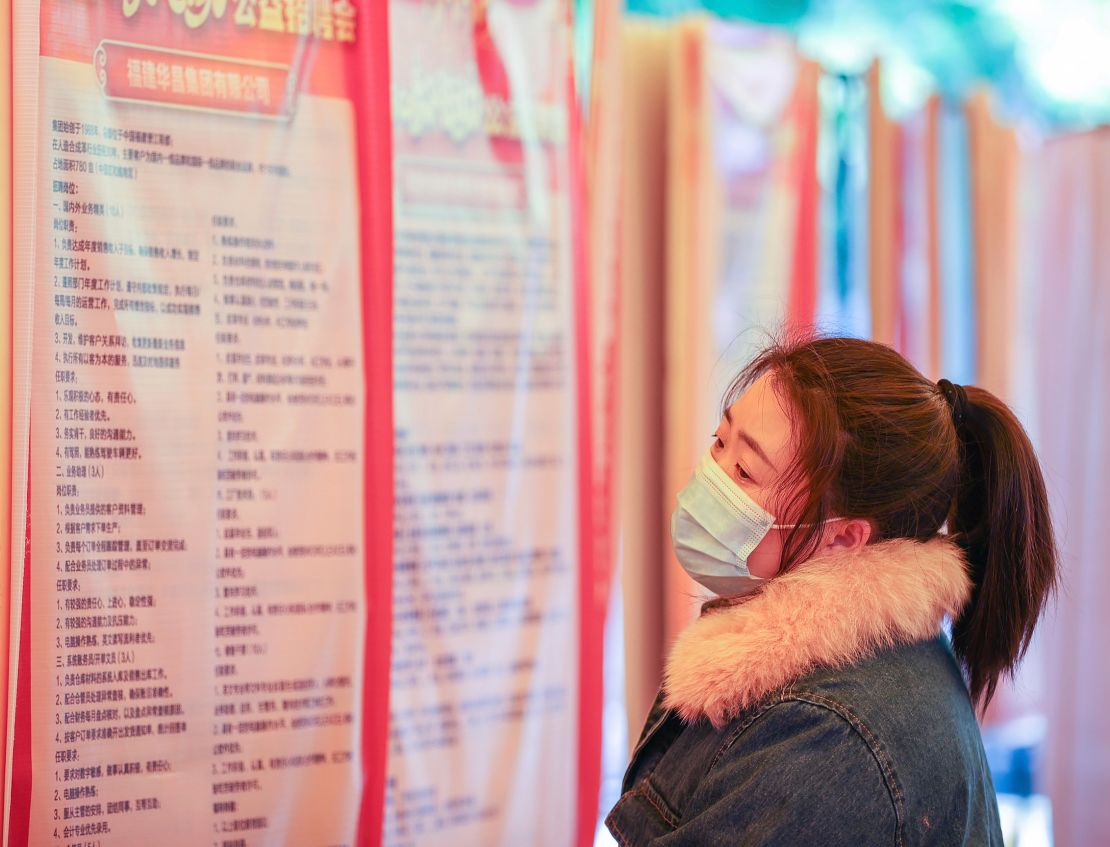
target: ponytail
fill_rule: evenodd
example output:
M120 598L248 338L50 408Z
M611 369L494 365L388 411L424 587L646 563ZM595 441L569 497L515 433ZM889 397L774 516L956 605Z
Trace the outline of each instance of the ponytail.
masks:
M1035 626L1055 586L1058 557L1044 480L1029 438L1012 411L989 391L971 386L964 388L942 381L938 384L952 408L960 452L954 502L948 517L949 534L965 551L974 584L969 602L953 625L953 647L966 669L972 701L985 709L993 696L1000 678L1011 673L1027 650Z

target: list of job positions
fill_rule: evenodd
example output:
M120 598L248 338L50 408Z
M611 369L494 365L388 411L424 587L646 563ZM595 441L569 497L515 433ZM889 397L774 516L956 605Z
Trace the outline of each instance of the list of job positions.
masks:
M304 96L290 122L107 102L100 94L89 65L43 57L39 149L32 409L30 581L33 779L30 826L32 844L166 845L352 844L362 764L358 761L364 604L362 533L363 418L357 188L350 103Z

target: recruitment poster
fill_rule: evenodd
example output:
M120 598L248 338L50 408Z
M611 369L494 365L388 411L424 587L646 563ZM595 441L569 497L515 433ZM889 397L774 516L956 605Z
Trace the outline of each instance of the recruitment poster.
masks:
M377 761L384 761L384 703L389 530L365 515L389 513L388 410L379 400L389 382L388 119L384 63L385 10L347 0L42 0L17 0L16 61L25 82L17 110L16 203L34 222L17 264L17 325L27 348L17 350L16 376L29 444L15 489L26 493L26 556L14 566L21 604L7 843L46 845L351 845L373 834L381 803Z
M578 798L579 767L597 769L596 755L580 752L580 652L602 647L579 642L581 586L592 586L588 565L589 471L582 352L574 242L577 217L572 164L569 15L563 0L501 0L497 2L394 0L389 4L394 128L394 300L396 529L390 736L384 841L388 845L499 844L564 845L575 843L576 818L584 814L593 829L597 796Z

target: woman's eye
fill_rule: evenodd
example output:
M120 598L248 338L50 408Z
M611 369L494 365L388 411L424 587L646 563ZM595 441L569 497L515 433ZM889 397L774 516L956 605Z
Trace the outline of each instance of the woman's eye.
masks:
M742 466L738 465L736 467L737 474L740 479L744 481L751 481L751 477Z
M724 444L721 438L715 433L711 436L714 442L714 446L719 449L724 447Z

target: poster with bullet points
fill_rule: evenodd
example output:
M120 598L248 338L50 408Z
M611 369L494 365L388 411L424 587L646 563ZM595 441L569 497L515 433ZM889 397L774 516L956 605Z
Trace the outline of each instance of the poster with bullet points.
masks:
M380 823L384 753L391 539L389 132L384 9L345 0L286 2L131 0L80 4L21 0L15 14L18 63L34 87L21 103L17 195L28 202L31 241L16 262L23 349L15 357L27 446L17 489L26 493L26 554L16 569L19 631L14 715L9 713L9 843L243 847L262 844L351 845L372 837Z

